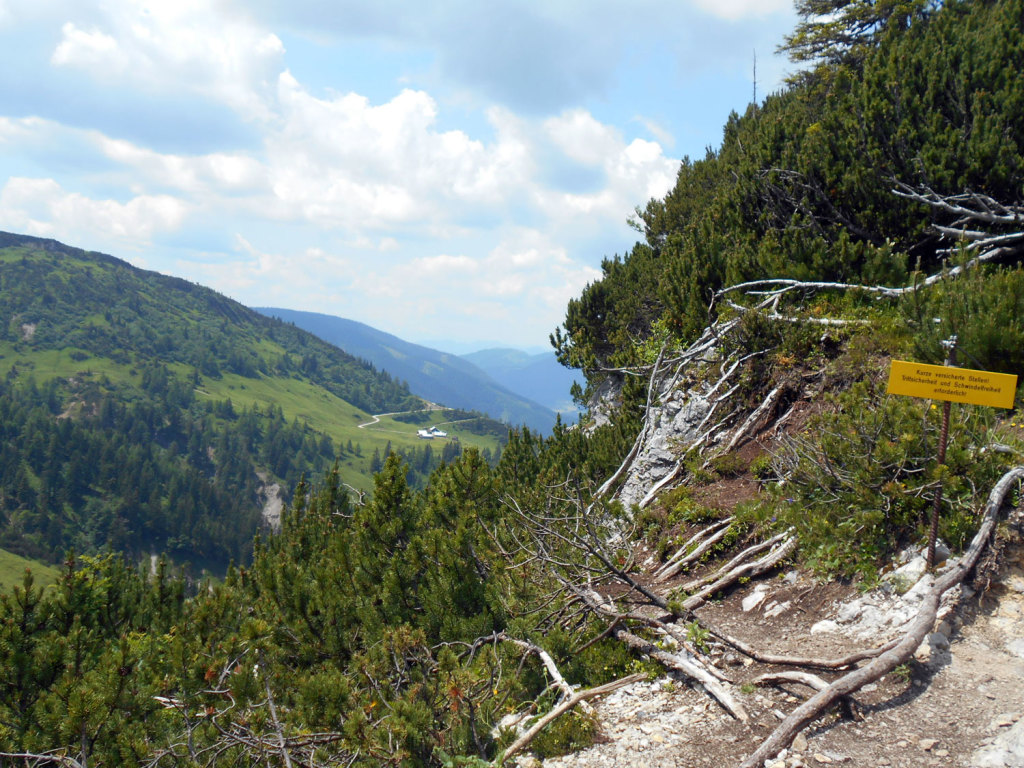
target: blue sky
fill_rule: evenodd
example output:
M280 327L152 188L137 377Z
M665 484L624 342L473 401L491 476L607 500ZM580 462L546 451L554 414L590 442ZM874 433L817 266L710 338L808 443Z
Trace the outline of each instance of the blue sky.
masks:
M207 285L246 304L318 311L354 319L408 339L461 352L494 345L538 348L564 316L565 303L598 275L601 258L627 252L636 236L626 223L634 208L669 191L682 156L698 157L718 142L729 111L742 111L752 98L752 63L756 51L759 97L779 87L791 66L774 49L796 22L790 0L575 0L406 3L384 0L0 0L0 230L50 237Z

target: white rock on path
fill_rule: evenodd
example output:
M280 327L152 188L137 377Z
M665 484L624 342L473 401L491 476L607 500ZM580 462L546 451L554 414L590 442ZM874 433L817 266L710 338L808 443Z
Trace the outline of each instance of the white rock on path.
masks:
M981 748L973 753L970 764L971 768L1022 768L1024 764L1024 719L1020 719L1013 727L1001 731L991 744Z
M764 584L758 584L742 601L742 611L747 612L755 608L763 602L767 594L767 586Z

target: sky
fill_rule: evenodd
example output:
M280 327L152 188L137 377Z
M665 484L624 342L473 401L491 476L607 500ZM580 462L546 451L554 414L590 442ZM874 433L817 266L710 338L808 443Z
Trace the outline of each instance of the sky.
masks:
M0 0L0 230L52 238L210 287L245 304L313 311L358 320L408 340L460 353L497 345L539 350L565 315L566 303L600 275L601 259L627 253L638 236L628 223L636 208L670 191L682 157L698 158L719 144L730 111L742 112L753 98L755 56L758 98L779 89L792 66L774 50L797 21L790 0L435 0L425 3L349 0Z

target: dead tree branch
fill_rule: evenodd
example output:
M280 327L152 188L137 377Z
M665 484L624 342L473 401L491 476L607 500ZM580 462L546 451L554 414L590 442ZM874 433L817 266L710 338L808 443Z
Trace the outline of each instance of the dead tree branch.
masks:
M500 755L494 763L498 766L503 765L509 758L525 749L548 724L581 702L609 693L626 686L645 679L646 675L638 673L601 686L581 691L577 691L569 698L565 700L543 716Z
M797 541L796 536L788 532L765 556L756 561L739 566L683 601L681 606L688 611L692 611L701 606L708 597L746 577L752 577L761 575L773 569L796 549Z
M966 552L942 574L936 577L927 574L924 578L934 581L925 593L917 614L907 630L894 646L863 667L850 672L833 682L791 713L765 741L741 764L740 768L759 768L765 760L790 745L797 734L840 699L877 680L911 657L934 625L941 596L948 590L961 582L977 562L995 528L999 511L1012 487L1024 478L1024 466L1018 466L1005 473L992 490L983 512L983 522Z
M76 760L66 755L55 752L46 753L14 752L0 752L0 758L8 758L14 760L24 761L25 768L40 766L56 765L68 768L83 768L83 764Z

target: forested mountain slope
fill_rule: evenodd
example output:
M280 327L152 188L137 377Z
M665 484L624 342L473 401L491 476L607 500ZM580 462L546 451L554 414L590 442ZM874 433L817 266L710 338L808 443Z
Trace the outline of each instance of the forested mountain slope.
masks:
M385 448L385 440L366 435L360 457L339 439L370 413L418 407L419 401L391 377L292 326L266 318L208 289L177 279L139 270L115 258L29 237L2 233L0 237L0 428L0 545L23 554L59 561L68 547L87 552L107 546L132 553L159 552L218 567L245 557L260 520L260 487L276 480L290 488L303 473L326 471L337 458L353 464L352 483L368 470L372 452Z
M412 343L359 322L319 313L277 308L255 308L257 312L289 322L350 353L368 361L397 380L406 382L413 392L431 401L453 408L478 411L514 426L524 425L543 432L550 432L556 419L553 411L514 392L500 384L473 363L457 356Z

